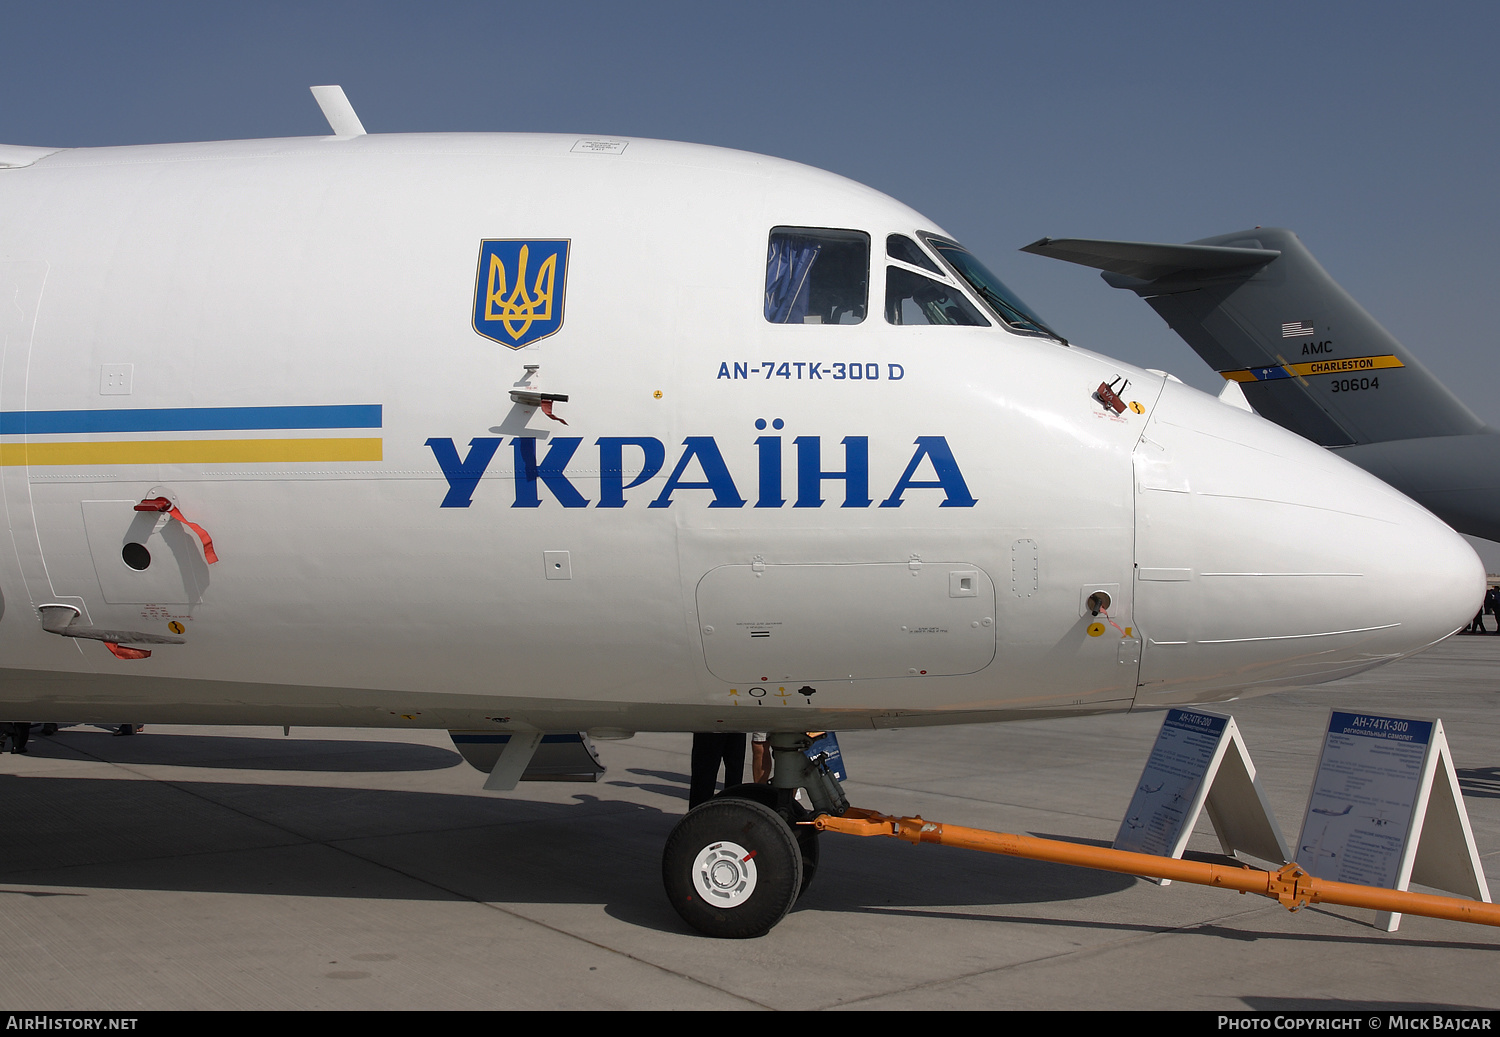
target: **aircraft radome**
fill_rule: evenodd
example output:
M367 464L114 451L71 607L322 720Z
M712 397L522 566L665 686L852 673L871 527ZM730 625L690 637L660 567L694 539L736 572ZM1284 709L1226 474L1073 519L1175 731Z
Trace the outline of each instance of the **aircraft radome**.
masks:
M717 148L641 139L549 134L365 134L337 87L319 90L334 137L76 149L0 149L0 483L9 535L0 554L0 709L12 717L70 721L419 727L455 730L471 759L495 761L488 788L512 787L544 734L765 729L775 733L776 779L692 811L672 834L664 867L675 908L700 931L741 937L765 932L789 909L814 861L816 835L787 825L800 786L818 810L837 809L839 788L800 752L805 732L1016 720L1221 700L1335 679L1430 646L1473 616L1485 577L1471 548L1429 513L1356 467L1266 421L1164 377L1067 344L930 219L875 191L804 165Z

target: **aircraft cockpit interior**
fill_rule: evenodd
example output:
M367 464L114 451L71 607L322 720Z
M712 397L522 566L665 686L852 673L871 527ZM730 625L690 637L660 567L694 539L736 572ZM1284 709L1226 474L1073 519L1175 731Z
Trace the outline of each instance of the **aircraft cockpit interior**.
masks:
M778 227L771 230L766 277L764 318L771 323L832 324L859 324L865 319L868 290L870 235L858 231L818 228Z

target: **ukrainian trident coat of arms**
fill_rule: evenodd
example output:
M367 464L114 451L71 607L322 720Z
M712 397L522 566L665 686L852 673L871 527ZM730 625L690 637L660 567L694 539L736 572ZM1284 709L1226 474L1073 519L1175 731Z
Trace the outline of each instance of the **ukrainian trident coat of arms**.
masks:
M569 246L570 240L487 239L481 241L476 278L473 328L480 335L516 349L556 333L562 326Z

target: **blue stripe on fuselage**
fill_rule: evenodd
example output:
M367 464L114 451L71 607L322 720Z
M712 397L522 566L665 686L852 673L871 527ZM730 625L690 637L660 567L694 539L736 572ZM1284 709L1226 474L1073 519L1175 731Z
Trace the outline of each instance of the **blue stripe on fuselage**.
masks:
M35 435L93 433L311 429L382 428L382 405L333 405L329 406L291 406L45 411L22 411L0 412L0 435L30 434Z

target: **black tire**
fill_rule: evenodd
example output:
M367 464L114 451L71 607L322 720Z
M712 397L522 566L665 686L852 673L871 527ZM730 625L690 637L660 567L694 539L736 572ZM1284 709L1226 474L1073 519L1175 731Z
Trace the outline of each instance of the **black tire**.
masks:
M692 810L679 821L668 838L663 855L663 882L672 906L689 926L708 936L737 939L761 937L788 913L802 886L801 853L789 825L777 812L755 801L736 797L719 797Z
M795 799L794 790L781 790L765 784L742 784L723 790L718 798L738 798L751 800L776 811L790 826L799 849L802 861L802 878L798 893L798 900L805 894L817 871L819 860L819 833L815 828L798 822L810 820L813 815Z

